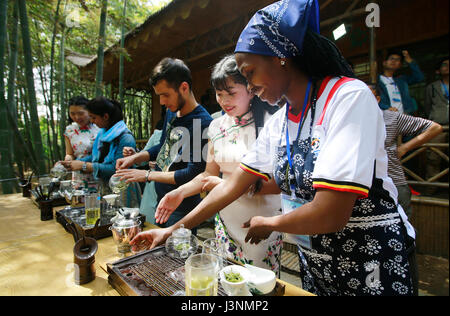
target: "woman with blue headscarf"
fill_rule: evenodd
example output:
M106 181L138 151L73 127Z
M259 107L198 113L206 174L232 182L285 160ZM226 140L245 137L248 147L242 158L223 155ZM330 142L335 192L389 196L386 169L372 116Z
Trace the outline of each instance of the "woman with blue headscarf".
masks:
M274 231L285 232L297 243L303 288L318 295L417 295L414 267L414 231L397 200L397 191L387 172L387 155L384 148L385 130L383 118L376 101L368 87L362 82L353 78L353 73L335 45L319 34L318 3L313 0L282 0L257 12L242 33L236 47L236 60L240 71L248 79L248 89L267 102L274 104L284 97L287 101L285 108L279 111L266 123L253 148L242 160L240 166L227 180L216 186L198 206L177 224L162 231L152 231L144 236L153 246L163 242L180 223L189 228L195 226L242 195L260 178L273 177L282 196L283 215L268 217L255 216L242 225L249 230L245 241L258 244ZM139 242L140 236L132 244Z

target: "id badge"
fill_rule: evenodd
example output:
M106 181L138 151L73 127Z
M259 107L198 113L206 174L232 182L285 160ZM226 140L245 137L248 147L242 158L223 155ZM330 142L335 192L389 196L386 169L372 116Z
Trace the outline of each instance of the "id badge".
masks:
M294 210L309 202L310 201L299 198L293 197L282 193L281 196L282 214L288 214L292 212ZM312 249L312 244L311 237L308 235L297 235L289 234L289 236L295 240L301 247L310 250Z

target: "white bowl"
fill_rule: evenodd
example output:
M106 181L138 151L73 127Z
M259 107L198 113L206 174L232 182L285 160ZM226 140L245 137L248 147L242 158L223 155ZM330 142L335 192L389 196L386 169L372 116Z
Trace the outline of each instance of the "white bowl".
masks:
M270 270L261 268L246 264L245 267L250 273L250 277L248 281L248 286L251 293L258 295L262 295L270 293L274 289L276 285L276 276L274 272Z
M250 278L250 274L248 270L244 267L237 265L232 265L224 267L219 273L220 281L222 286L228 296L246 296L251 295L248 290L247 283ZM229 273L231 272L238 273L242 276L243 280L239 282L230 282L226 280L225 274Z

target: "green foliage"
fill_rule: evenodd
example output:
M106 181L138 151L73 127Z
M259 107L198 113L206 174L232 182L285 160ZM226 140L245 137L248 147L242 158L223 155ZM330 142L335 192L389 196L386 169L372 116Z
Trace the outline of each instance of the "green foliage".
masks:
M79 69L73 64L66 60L64 67L64 82L61 82L59 58L62 30L65 29L65 55L69 52L75 52L91 56L96 55L98 47L101 1L95 0L60 0L59 16L56 22L55 47L53 66L53 103L50 102L50 72L52 40L58 0L26 0L31 48L31 60L34 70L34 85L36 89L37 103L39 118L39 126L42 138L42 147L47 161L51 166L59 157L55 143L63 149L64 141L59 126L67 126L67 113L62 116L60 100L67 100L76 95L83 95L92 99L95 95L95 82L81 81ZM120 43L122 23L127 33L141 24L152 14L168 4L171 0L128 0L126 13L123 17L123 0L108 0L105 41L105 49ZM19 30L17 70L15 82L15 101L17 125L25 143L33 152L32 143L32 126L36 124L30 117L31 106L28 100L30 93L27 81L22 35ZM150 99L148 95L142 92L127 91L124 100L125 110L125 119L131 130L137 138L149 138ZM8 1L6 47L4 56L3 79L7 82L9 71L9 58L11 54L13 13L14 1ZM16 161L15 168L19 165L29 168L31 163L27 155L23 155L21 162ZM112 96L111 87L105 87L105 96L118 99L117 90ZM121 49L117 46L112 53L129 58L126 51ZM64 95L61 95L60 87L64 87ZM21 174L25 170L19 170L15 172ZM50 110L54 112L52 120ZM64 121L59 120L65 116ZM22 144L16 146L23 147Z

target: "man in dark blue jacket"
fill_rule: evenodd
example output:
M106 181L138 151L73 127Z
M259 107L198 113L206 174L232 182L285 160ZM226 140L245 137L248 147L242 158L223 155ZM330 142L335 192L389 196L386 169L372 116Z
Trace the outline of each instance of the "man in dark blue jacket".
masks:
M414 61L406 50L401 51L391 50L383 63L383 74L378 77L378 85L379 87L381 100L379 104L380 108L384 110L388 109L411 115L417 110L417 103L410 95L408 85L415 84L424 81L424 76L416 62ZM411 71L410 75L395 76L395 73L402 67L403 61L406 61Z
M190 69L179 59L164 58L155 68L150 79L150 83L153 87L156 94L160 99L160 104L166 106L167 112L164 123L160 143L150 149L119 160L116 164L117 174L129 182L147 182L154 181L158 204L165 194L190 181L204 170L206 166L206 162L202 154L202 150L207 147L207 130L212 120L209 114L196 100L192 90L192 79ZM176 223L195 207L200 201L201 196L197 195L184 200L163 226L170 226ZM132 166L147 161L156 161L156 167L154 171L127 169Z

